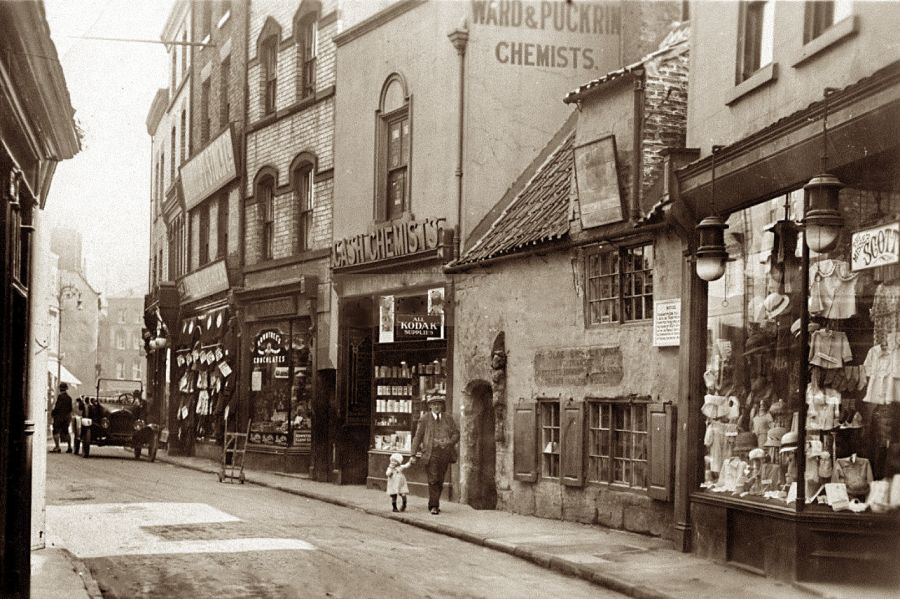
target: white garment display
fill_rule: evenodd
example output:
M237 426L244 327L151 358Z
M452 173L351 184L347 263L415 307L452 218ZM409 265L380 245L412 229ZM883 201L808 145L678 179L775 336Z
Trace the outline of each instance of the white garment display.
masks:
M900 354L896 348L888 347L884 348L880 345L875 345L869 351L864 363L865 370L868 377L867 391L863 401L874 404L887 404L893 402L900 402L900 387L895 379L900 378Z
M855 286L858 273L853 273L848 263L840 260L822 260L810 267L809 314L830 319L845 319L854 316L856 312L856 293Z

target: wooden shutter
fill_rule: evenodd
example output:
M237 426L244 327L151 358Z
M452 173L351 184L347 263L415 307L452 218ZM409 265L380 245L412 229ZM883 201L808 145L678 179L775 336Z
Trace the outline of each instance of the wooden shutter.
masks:
M535 401L521 400L515 407L513 423L514 463L514 478L520 481L533 482L537 481L538 467L537 458L536 411L537 405Z
M561 405L560 456L561 480L564 485L573 486L582 486L584 481L583 472L583 463L584 459L583 450L584 444L583 440L584 402L570 399Z
M651 498L662 501L672 501L674 481L673 464L675 407L671 404L651 403L648 407L649 472L648 479L648 494Z

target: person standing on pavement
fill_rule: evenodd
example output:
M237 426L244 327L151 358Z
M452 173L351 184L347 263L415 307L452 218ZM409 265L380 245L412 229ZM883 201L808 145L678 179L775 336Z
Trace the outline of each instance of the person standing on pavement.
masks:
M51 414L53 423L53 428L52 432L54 443L54 448L50 450L53 453L61 453L60 438L64 434L67 445L66 453L72 453L71 440L68 430L73 410L73 404L72 399L67 392L69 386L65 383L60 383L59 388L60 392L57 398Z
M450 463L456 462L456 445L460 438L459 428L450 414L444 414L445 400L444 395L427 395L426 398L430 411L423 414L420 418L412 445L412 457L409 463L414 463L421 458L427 469L429 492L428 507L432 515L440 514L440 498L447 469Z

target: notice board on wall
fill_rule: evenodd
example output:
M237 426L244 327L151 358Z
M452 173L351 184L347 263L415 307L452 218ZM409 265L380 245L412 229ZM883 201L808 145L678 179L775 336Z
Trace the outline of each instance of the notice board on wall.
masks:
M617 169L615 136L609 136L574 148L575 170L582 226L584 228L591 228L624 220Z
M656 347L680 346L681 302L680 298L670 300L658 300L654 302L653 329L653 346Z

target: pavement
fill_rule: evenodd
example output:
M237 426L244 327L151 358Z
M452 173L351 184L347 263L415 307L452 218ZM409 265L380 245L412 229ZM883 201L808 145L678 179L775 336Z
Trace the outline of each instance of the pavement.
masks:
M830 599L898 597L896 589L879 589L803 583L784 583L731 566L677 551L668 540L600 527L491 510L476 510L465 504L443 501L439 516L428 513L426 499L410 495L407 512L393 513L385 492L358 485L344 486L312 481L302 476L273 472L245 470L246 482L333 504L400 522L519 557L542 567L563 573L638 599L675 598L684 599L732 597L795 598L821 597ZM70 552L56 548L32 552L32 598L100 598L99 591L88 570ZM220 462L196 457L169 456L161 450L157 460L213 475L219 472ZM222 486L238 483L225 481Z

